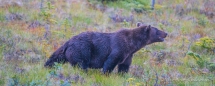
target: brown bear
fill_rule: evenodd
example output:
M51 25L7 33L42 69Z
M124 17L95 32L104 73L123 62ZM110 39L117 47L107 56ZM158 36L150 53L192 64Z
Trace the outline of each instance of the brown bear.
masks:
M69 40L62 46L54 52L45 64L44 66L47 67L52 67L54 64L54 62L61 63L69 62L72 66L78 65L80 67L85 70L87 70L87 68L92 68L96 69L103 68L103 73L110 73L114 69L117 64L118 66L118 71L119 73L128 72L130 64L131 64L133 54L145 46L152 43L159 42L163 42L165 37L167 36L167 33L157 29L156 27L151 27L150 25L146 26L141 24L142 23L137 23L137 28L131 29L123 29L119 31L112 33L89 32L84 32L78 35L73 37Z

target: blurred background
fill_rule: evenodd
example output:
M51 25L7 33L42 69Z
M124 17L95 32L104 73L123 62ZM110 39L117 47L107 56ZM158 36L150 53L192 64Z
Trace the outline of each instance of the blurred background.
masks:
M78 86L151 86L213 86L215 83L215 6L215 0L0 0L0 81L0 85L5 86L69 86L73 85ZM47 69L43 67L44 62L48 59L51 54L73 36L86 31L92 31L108 33L117 31L123 28L131 29L136 27L136 22L141 22L147 25L151 25L160 29L168 33L168 36L164 42L149 45L139 51L134 55L131 67L129 73L123 75L117 74L117 69L109 76L102 75L99 70L91 69L86 73L77 67L72 67L68 64L56 64L53 69Z

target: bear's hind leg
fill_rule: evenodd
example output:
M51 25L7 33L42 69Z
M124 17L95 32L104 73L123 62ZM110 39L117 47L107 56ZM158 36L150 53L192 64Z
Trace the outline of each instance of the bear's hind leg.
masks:
M83 70L87 70L87 69L89 65L89 60L85 59L88 57L82 57L84 56L80 53L82 52L76 52L72 51L74 52L68 52L69 54L68 58L67 58L69 62L71 65L72 66L77 66L83 69Z
M82 42L75 43L68 48L66 52L67 58L70 63L72 66L76 65L81 68L85 70L87 70L87 69L89 66L91 55L91 48L90 43L84 41L80 41Z
M87 72L87 68L89 67L89 61L83 60L79 62L78 61L78 66L83 69L83 70Z
M86 71L87 71L87 69L89 66L91 58L91 47L90 43L86 42L87 43L82 44L81 48L80 46L81 51L80 52L81 56L80 59L81 57L81 62L79 62L79 66Z

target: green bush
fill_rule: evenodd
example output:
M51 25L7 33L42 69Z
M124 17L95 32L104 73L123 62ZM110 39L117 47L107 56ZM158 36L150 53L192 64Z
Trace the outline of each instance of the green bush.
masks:
M5 19L4 15L5 17L5 13L2 12L4 11L0 11L0 20L2 23Z
M192 46L192 49L195 50L201 50L201 51L205 49L206 50L208 51L206 52L212 52L213 53L215 49L215 39L214 39L207 37L202 37L204 38L199 38L201 39L194 43L196 44Z
M100 1L104 2L105 1L110 2L119 1L117 0L97 0Z
M190 51L186 54L192 57L196 60L196 62L200 68L203 68L205 66L205 62L200 55L191 51Z
M128 9L129 10L133 10L138 13L140 13L145 10L147 10L150 6L149 7L150 3L150 0L97 0L97 1L102 3L111 7L120 8ZM95 0L87 0L90 2L94 2L95 4Z
M193 51L188 51L187 55L194 58L196 62L196 63L200 68L204 68L205 67L209 69L211 71L215 71L215 63L209 61L212 61L210 60L211 58L206 57L202 57L197 53L191 52Z
M206 27L209 22L206 16L201 16L199 17L198 18L198 24L201 26Z

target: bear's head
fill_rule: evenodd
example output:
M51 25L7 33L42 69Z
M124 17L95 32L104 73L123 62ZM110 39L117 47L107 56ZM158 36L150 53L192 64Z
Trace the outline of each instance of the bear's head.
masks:
M54 52L47 61L44 66L47 67L53 67L56 61L57 64L58 63L65 63L67 61L65 57L66 57L64 53L64 50L61 48L60 48Z
M150 44L156 42L163 42L164 40L165 37L166 39L167 33L165 32L160 30L155 27L151 27L151 25L146 26L148 25L144 25L141 23L137 23L137 27L139 27L145 31L143 32L146 32L148 40L147 39L147 44Z

